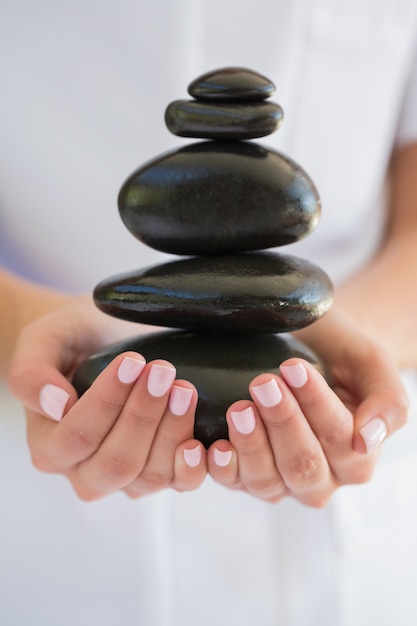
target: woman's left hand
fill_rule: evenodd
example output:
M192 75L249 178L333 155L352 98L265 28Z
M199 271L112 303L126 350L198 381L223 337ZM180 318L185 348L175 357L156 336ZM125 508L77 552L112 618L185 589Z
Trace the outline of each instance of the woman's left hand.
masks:
M312 365L301 359L290 359L280 366L281 377L265 373L254 379L249 387L252 400L242 400L233 404L227 412L230 441L216 441L208 451L208 470L214 480L232 489L240 489L267 501L276 502L288 495L311 507L323 507L335 490L342 485L363 483L371 480L378 458L382 441L406 423L408 402L398 371L387 353L374 344L347 319L335 311L303 333L303 339L320 348L320 355L328 365L332 382L332 388Z

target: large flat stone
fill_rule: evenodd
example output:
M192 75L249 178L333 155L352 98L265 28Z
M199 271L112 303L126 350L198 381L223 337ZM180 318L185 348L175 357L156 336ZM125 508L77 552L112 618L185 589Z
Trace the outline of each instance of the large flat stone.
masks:
M113 316L137 322L178 328L223 330L234 332L248 331L256 333L272 333L292 331L306 326L321 317L330 307L332 300L332 286L328 277L321 269L309 262L291 256L271 253L250 253L237 255L209 257L198 257L157 265L102 281L96 288L94 294L96 305L103 311Z
M141 336L110 347L86 360L78 369L72 382L80 395L85 392L99 374L117 354L132 350L141 353L148 361L159 358L166 359L177 367L177 378L186 379L196 386L199 396L195 425L195 436L208 448L215 440L229 438L225 416L227 408L234 402L240 399L249 398L248 386L253 378L263 372L279 373L278 367L285 359L295 356L303 358L314 364L324 374L324 367L310 350L289 336L210 333L199 333L176 331L166 331Z
M283 112L281 107L273 102L256 102L248 104L234 103L210 103L186 100L176 100L168 105L165 114L165 121L168 128L173 134L184 137L204 138L220 140L243 140L267 136L277 130L283 119Z
M119 196L119 209L123 221L132 234L149 246L166 252L183 255L206 254L218 254L261 249L292 243L309 234L318 224L320 213L320 201L317 190L307 173L296 163L284 155L251 142L223 142L205 141L192 144L160 156L136 170L122 186Z

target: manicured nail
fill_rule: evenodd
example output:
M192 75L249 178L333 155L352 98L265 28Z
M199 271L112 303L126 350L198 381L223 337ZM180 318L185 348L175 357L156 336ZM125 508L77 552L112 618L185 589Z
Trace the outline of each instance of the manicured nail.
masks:
M254 413L252 407L249 407L241 411L232 411L231 416L233 423L237 431L242 434L250 434L254 429L256 423Z
M151 395L155 397L161 397L168 391L175 379L176 371L174 367L160 364L154 364L151 368L149 374L147 385L148 390Z
M296 363L298 364L288 366L288 365L280 367L281 374L286 382L292 387L299 388L303 386L308 380L307 373L306 369L302 363Z
M191 388L187 388L181 387L174 385L171 390L169 401L169 407L171 412L175 415L180 416L184 415L187 411L190 405L193 393L193 391Z
M147 362L143 359L135 358L126 356L122 361L118 369L117 374L120 382L125 383L130 383L134 382L138 378L144 367Z
M190 467L197 467L199 464L201 460L201 447L202 446L198 445L195 448L191 449L184 449L183 454L184 452L184 459L186 464Z
M40 390L39 400L42 410L46 415L59 422L62 419L66 404L69 398L69 393L63 389L52 384L47 384Z
M280 402L282 398L282 394L280 389L275 379L272 379L267 382L256 386L252 386L252 391L257 400L265 407L272 407L276 405Z
M215 464L220 467L225 467L230 463L232 456L232 451L222 451L216 448L214 448L213 455Z
M385 422L382 418L377 417L373 419L363 426L359 431L360 434L365 442L366 450L368 454L374 451L382 442L386 438L387 434L387 428Z

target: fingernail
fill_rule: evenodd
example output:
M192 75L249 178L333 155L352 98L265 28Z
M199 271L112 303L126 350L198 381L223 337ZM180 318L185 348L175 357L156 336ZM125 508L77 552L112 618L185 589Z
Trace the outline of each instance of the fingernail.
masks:
M193 390L190 388L179 387L174 385L171 390L169 401L169 407L171 412L175 415L180 416L184 415L187 411L190 405L193 393Z
M183 454L184 452L184 459L186 464L190 467L194 467L198 466L201 460L201 447L202 446L198 445L195 448L191 449L184 449Z
M145 365L147 361L140 359L126 356L122 361L119 367L117 372L118 378L122 383L131 383L137 380Z
M46 415L59 422L62 419L66 404L69 398L69 393L63 389L52 384L47 384L40 390L39 400L42 410Z
M231 416L233 423L237 431L242 434L250 434L254 429L256 423L254 413L252 407L248 407L248 408L241 411L232 411Z
M159 364L155 364L151 367L148 379L147 386L149 392L153 397L162 397L169 389L176 376L176 371L174 367Z
M225 467L230 463L232 456L232 451L222 451L216 448L214 448L213 456L215 464L220 467Z
M265 407L272 407L276 405L280 402L282 398L282 394L280 389L275 379L272 379L267 382L256 386L252 386L252 391L257 400Z
M360 434L365 442L366 450L368 454L374 451L382 442L386 438L387 434L387 428L385 422L382 418L377 417L373 419L363 426L359 431Z
M303 386L308 380L307 373L306 369L302 363L296 363L298 364L288 366L288 365L280 367L281 374L286 382L292 387L299 388Z

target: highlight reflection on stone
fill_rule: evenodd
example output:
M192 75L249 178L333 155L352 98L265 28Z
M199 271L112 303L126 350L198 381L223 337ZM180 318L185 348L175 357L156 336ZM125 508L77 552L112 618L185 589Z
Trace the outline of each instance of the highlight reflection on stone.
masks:
M264 100L274 94L275 90L275 86L273 82L258 73L246 68L236 67L231 67L227 68L223 68L208 72L200 76L190 83L188 89L188 93L193 97L200 100L217 101L238 101L243 102Z
M210 142L204 141L166 153L135 171L122 186L119 196L119 209L123 222L133 235L152 248L175 254L188 255L226 254L267 248L292 243L309 234L318 224L321 209L319 195L311 179L301 167L284 155L253 143L243 142Z
M225 415L227 408L236 400L250 398L248 391L249 384L254 377L265 371L276 373L281 362L293 356L301 357L312 363L323 373L322 367L315 357L307 348L290 336L282 335L253 335L249 333L227 333L180 331L164 331L141 336L110 347L91 357L80 366L72 382L80 395L89 387L98 375L111 361L114 357L122 352L132 350L141 353L148 361L162 357L175 364L178 378L189 380L196 386L199 398L196 415L194 435L207 447L216 440L228 437Z
M276 333L292 331L306 326L322 316L330 306L332 298L332 286L327 276L321 269L309 262L291 256L271 253L255 253L215 257L199 257L162 264L118 276L102 281L95 289L94 296L96 305L103 311L113 316L132 321L177 328L222 330L232 332Z
M186 100L178 100L171 103L167 108L165 114L165 121L168 128L173 134L184 137L205 138L221 140L236 140L257 138L266 136L278 129L283 117L283 111L278 104L271 102L239 103L210 103Z

